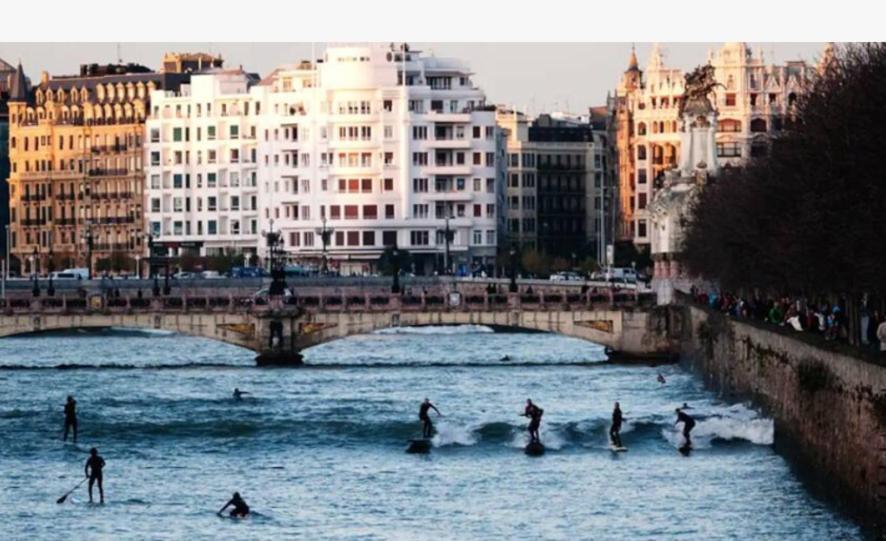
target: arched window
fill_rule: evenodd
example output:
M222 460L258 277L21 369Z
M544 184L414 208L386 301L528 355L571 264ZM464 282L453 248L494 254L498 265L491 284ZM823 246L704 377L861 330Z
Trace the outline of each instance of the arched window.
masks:
M646 135L646 124L642 122L638 124L637 131L638 135L642 135L640 136Z
M788 95L788 106L792 106L796 103L797 99L797 95L793 92Z
M757 118L752 120L750 124L750 131L756 133L765 133L767 130L767 125L766 120L761 118Z
M741 132L742 130L741 122L739 120L731 119L724 119L719 121L717 127L718 132L732 133Z
M639 145L637 148L637 159L640 160L645 160L647 156L646 147L645 145Z
M658 126L659 128L659 123L657 122L652 122L652 133L655 134L659 133L659 131Z

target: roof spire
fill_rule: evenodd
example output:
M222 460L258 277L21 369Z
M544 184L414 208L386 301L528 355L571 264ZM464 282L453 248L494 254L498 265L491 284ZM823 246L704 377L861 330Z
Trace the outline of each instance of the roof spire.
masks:
M636 54L635 45L636 44L632 43L630 56L628 70L634 70L638 69L638 62Z
M14 75L13 75L9 99L10 102L21 102L27 100L29 90L27 80L24 74L23 68L20 59Z

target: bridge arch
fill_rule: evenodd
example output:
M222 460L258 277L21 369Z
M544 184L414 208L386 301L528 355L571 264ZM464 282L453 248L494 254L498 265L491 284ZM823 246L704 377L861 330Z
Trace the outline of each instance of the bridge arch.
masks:
M8 337L45 331L116 327L161 330L214 340L256 351L260 350L261 346L256 327L255 319L248 314L206 313L135 313L131 314L117 313L110 314L92 313L78 314L21 314L0 318L0 338Z

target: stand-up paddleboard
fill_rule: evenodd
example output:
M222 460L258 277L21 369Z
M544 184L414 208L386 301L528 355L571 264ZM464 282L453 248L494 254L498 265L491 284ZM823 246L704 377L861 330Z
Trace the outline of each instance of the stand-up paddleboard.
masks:
M609 449L613 452L625 452L629 449L623 446L616 446L611 444Z
M545 452L545 448L542 443L533 441L528 444L525 448L525 453L530 456L542 456Z
M430 452L431 448L431 441L428 439L415 439L410 441L406 451L407 453L418 454L426 454Z
M678 448L678 450L681 454L688 457L693 449L691 445L692 444L685 444Z

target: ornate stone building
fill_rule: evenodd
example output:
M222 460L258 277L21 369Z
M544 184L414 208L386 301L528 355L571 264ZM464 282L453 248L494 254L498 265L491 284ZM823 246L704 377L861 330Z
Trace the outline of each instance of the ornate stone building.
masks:
M9 99L10 203L11 250L23 273L41 273L71 267L88 267L94 270L97 261L110 258L112 266L135 273L137 260L143 252L144 168L143 160L144 126L151 92L159 89L176 90L190 75L170 72L158 73L139 65L91 65L82 65L78 75L51 77L44 73L39 84L31 89L20 67L14 79Z
M678 125L684 82L682 70L666 66L663 52L657 45L653 48L645 71L639 70L636 55L632 52L628 68L623 75L616 92L614 112L617 129L618 168L620 192L618 239L649 247L651 233L648 206L662 182L665 171L677 166L683 150ZM751 158L766 155L771 138L777 136L789 121L794 104L815 71L803 61L789 61L782 65L767 64L761 50L754 54L745 43L727 43L714 53L709 53L707 61L713 68L717 86L711 94L712 105L719 118L715 139L716 156L724 167L736 166Z

